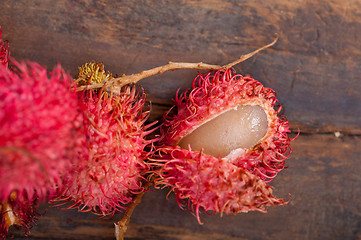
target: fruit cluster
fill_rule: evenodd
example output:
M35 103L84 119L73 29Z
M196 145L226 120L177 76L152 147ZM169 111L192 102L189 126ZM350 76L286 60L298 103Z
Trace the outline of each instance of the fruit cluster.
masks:
M146 191L150 183L157 188L167 186L174 192L180 207L187 206L201 224L200 210L216 213L235 213L256 210L265 212L267 206L285 205L287 201L274 197L269 182L283 169L290 150L289 126L286 117L281 114L281 107L276 98L276 93L252 78L238 75L229 67L221 67L206 74L200 74L194 79L192 88L176 96L174 106L165 114L161 123L147 121L151 113L147 104L144 90L131 84L117 84L111 73L104 71L104 64L91 62L83 65L74 79L59 66L50 72L35 62L19 62L9 57L8 42L0 41L0 237L6 238L10 226L24 226L27 234L32 223L39 217L36 210L39 203L49 201L54 204L65 204L69 208L77 208L81 211L90 211L105 216L126 210L136 202L135 198Z

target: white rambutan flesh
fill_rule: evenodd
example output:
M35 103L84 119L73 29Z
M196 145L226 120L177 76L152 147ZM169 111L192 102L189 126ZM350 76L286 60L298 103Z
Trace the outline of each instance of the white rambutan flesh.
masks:
M235 108L225 112L205 123L183 138L181 140L178 145L187 150L189 145L194 151L199 151L203 148L204 153L217 157L219 156L224 157L230 154L234 150L241 148L245 148L250 149L260 141L266 134L268 127L267 115L262 107L257 105L240 105Z

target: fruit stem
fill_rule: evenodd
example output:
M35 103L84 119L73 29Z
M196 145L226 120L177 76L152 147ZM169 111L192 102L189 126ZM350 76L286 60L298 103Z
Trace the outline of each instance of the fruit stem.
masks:
M15 225L21 225L21 219L19 219L16 215L16 213L12 207L9 201L12 201L10 200L15 200L17 196L15 191L10 194L9 200L8 202L7 200L6 200L1 203L0 204L0 212L1 214L5 225L6 231L8 230L10 226Z
M102 83L93 84L89 85L81 86L77 88L77 91L81 91L87 89L98 89L104 87L104 86L109 87L121 87L128 84L134 84L143 79L154 75L161 74L167 71L171 71L181 69L186 69L209 70L218 70L222 68L227 69L250 58L259 52L274 45L278 39L278 34L276 34L276 38L270 43L250 53L241 56L236 60L230 63L223 66L207 64L202 62L195 63L177 62L169 62L168 64L151 69L143 71L139 73L130 75L126 75L124 74L120 77L107 80Z
M122 219L115 223L114 222L115 228L115 234L116 240L122 240L124 239L124 235L130 222L130 218L136 206L140 203L143 196L146 191L149 190L149 189L153 183L153 179L151 179L144 187L144 191L136 196L134 199L134 200L129 206L125 212L122 218Z
M140 80L154 75L161 74L167 71L171 71L181 69L187 69L210 70L218 70L223 66L206 64L201 62L197 63L174 62L168 62L168 64L154 68L149 70L141 71L140 73L129 75L122 75L121 77L112 79L103 83L94 84L83 86L78 87L76 91L81 91L85 89L96 89L101 88L105 85L106 86L116 86L121 87L128 84L135 84Z

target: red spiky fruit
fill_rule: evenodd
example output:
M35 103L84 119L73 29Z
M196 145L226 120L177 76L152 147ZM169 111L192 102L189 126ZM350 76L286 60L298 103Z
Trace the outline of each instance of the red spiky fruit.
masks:
M73 134L80 116L77 106L77 94L71 87L72 78L58 66L50 73L38 64L33 62L25 63L13 62L15 70L11 71L4 65L0 65L0 199L1 207L4 212L6 206L14 206L13 213L19 220L13 223L27 226L29 220L32 216L35 201L43 201L50 198L61 184L63 175L71 168L73 155L72 149L76 146L78 138ZM2 218L2 235L6 235L9 225L5 225ZM6 216L3 211L2 217Z
M142 173L148 169L143 161L149 153L144 149L150 142L145 139L146 135L152 131L145 131L149 126L144 126L144 123L148 117L148 112L143 110L145 102L145 97L144 92L137 92L135 87L125 86L122 90L119 95L109 95L106 91L92 92L86 92L80 100L81 107L84 114L84 119L85 133L87 137L87 141L84 146L83 165L79 168L75 174L75 178L71 180L68 187L64 192L62 201L72 201L75 203L70 207L77 207L81 211L91 211L104 215L113 214L124 209L124 205L132 202L133 194L139 193L143 191L142 182Z
M193 88L190 93L186 91L175 99L177 113L173 115L169 111L165 116L165 121L162 129L163 135L162 143L169 146L180 144L187 148L186 143L182 143L185 137L189 137L192 132L203 125L227 114L232 112L236 109L241 107L246 108L251 108L251 112L245 113L241 111L249 117L244 120L249 120L251 124L249 128L251 134L247 137L252 137L258 129L256 128L261 128L261 132L257 132L259 139L251 143L245 143L249 147L236 146L232 149L228 150L228 154L220 154L222 158L226 158L234 164L245 169L257 175L264 180L270 180L276 176L278 172L284 168L284 164L290 152L290 139L286 133L290 133L289 124L285 116L281 114L282 107L280 106L275 93L272 89L266 88L259 82L250 77L244 77L235 73L232 69L227 69L224 73L220 70L213 74L210 72L206 74L197 76L193 82ZM237 133L240 131L232 129L231 121L235 121L227 119L232 117L226 115L226 120L223 124L229 135L233 132ZM219 138L214 140L220 144L213 146L222 147L223 141ZM242 120L240 116L236 116L236 123L237 125ZM218 130L211 125L212 132ZM264 124L262 121L266 122L266 128L262 129ZM213 155L219 156L217 150ZM235 141L238 144L243 139ZM191 145L193 151L196 148Z
M266 88L259 82L250 77L245 77L238 75L230 69L199 75L194 80L192 89L183 93L175 99L175 108L164 115L164 123L161 129L162 137L160 147L162 154L156 157L155 163L159 176L158 183L168 185L175 191L177 199L181 202L188 198L192 205L205 210L212 210L216 212L242 212L250 210L263 210L265 205L284 205L284 200L273 197L271 189L266 183L274 178L284 167L286 154L290 152L288 132L289 128L287 119L280 113L281 109L273 90ZM174 148L166 147L180 145L184 149ZM236 199L237 193L242 196ZM165 163L159 167L159 162ZM242 197L250 201L245 202ZM245 180L250 184L244 184ZM192 172L189 176L187 171Z

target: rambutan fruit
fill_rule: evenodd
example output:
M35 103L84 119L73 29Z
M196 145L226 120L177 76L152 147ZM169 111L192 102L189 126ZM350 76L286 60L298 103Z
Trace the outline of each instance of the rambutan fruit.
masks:
M79 143L81 136L77 137L75 129L79 126L81 116L77 106L77 93L72 88L72 78L58 66L50 73L38 64L33 62L25 63L13 62L15 71L11 71L4 65L0 65L0 202L2 214L1 227L2 234L6 235L10 224L20 224L28 228L28 224L33 216L35 203L50 199L61 185L63 176L72 166L73 153L72 149ZM12 207L12 213L17 220L15 221L5 220L9 212Z
M226 159L234 164L247 170L258 176L262 179L268 181L275 177L284 167L285 160L290 152L289 124L286 118L281 112L282 108L277 99L276 94L272 89L264 87L261 83L250 77L243 77L230 69L224 71L220 70L213 74L210 72L196 77L193 82L193 87L191 91L186 91L175 99L176 114L172 115L171 110L166 114L164 124L162 128L162 144L171 146L178 145L187 150L189 144L191 149L198 151L202 149L205 154Z
M144 138L153 130L147 130L151 125L143 126L148 117L149 112L144 110L145 100L145 95L143 91L131 86L127 85L116 95L110 94L103 90L95 91L86 91L81 93L80 103L84 118L85 133L87 140L84 146L83 157L82 156L83 163L74 174L74 178L69 180L68 186L65 190L62 197L59 201L71 202L75 203L70 208L76 207L81 211L90 211L104 216L121 211L133 200L133 195L144 191L142 184L143 179L142 173L147 171L147 167L144 163L144 159L148 157L149 152L144 149L151 141Z
M157 184L170 186L175 193L179 203L183 203L187 199L194 208L193 212L198 216L199 209L228 213L245 212L252 210L265 210L264 206L285 204L284 200L275 198L272 194L271 187L267 185L284 167L285 160L290 150L288 133L289 129L288 121L281 113L281 109L274 91L265 87L259 82L250 77L244 77L237 74L231 69L220 69L220 70L197 76L194 80L192 90L184 92L175 98L175 107L164 115L164 122L161 128L161 136L159 152L153 165L161 178L155 180Z

